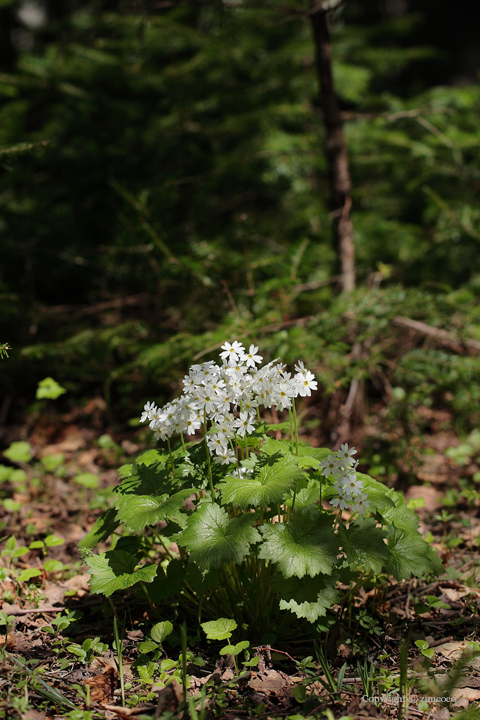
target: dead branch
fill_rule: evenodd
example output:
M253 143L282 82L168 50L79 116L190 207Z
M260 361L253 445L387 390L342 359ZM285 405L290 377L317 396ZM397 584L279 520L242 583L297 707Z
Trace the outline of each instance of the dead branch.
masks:
M420 334L431 338L455 352L464 355L466 350L472 354L476 354L480 353L480 342L472 339L464 341L449 331L431 326L419 321L400 316L395 316L392 321L392 324L412 330Z

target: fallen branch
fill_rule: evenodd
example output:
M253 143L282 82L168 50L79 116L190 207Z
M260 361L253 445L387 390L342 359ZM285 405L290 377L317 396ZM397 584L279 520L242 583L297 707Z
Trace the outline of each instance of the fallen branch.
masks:
M425 336L430 337L443 345L448 347L455 352L459 354L465 354L466 350L474 354L480 353L480 342L473 339L463 340L449 331L431 326L419 321L400 316L395 316L392 321L393 324L416 332Z

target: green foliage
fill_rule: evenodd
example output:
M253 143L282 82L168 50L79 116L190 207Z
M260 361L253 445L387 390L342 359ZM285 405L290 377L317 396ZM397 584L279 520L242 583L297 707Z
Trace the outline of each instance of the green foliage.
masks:
M56 399L63 394L67 392L65 388L64 388L51 377L47 377L39 382L36 394L36 399Z
M316 97L318 88L308 16L296 12L284 23L284 11L274 2L258 9L211 2L142 8L111 2L108 11L80 7L75 1L24 49L19 49L16 67L1 75L0 154L8 168L1 180L0 226L5 239L1 247L0 307L3 323L18 348L17 361L2 368L2 383L22 377L21 387L33 388L50 371L75 394L100 389L124 418L131 415L131 397L139 400L150 388L167 395L186 359L238 331L265 334L273 352L302 346L318 360L325 394L347 386L354 375L375 382L385 372L392 388L407 392L405 402L392 403L399 413L447 390L459 415L474 414L478 405L478 368L474 359L430 347L408 348L394 371L388 364L388 339L399 337L388 328L392 294L397 294L395 313L454 328L476 337L478 213L477 209L479 85L428 86L427 60L435 65L442 53L426 46L430 25L412 14L388 19L371 12L370 3L348 2L339 23L332 21L335 82L345 110L345 130L353 178L353 213L359 279L373 288L383 282L391 295L367 291L376 301L368 311L358 296L351 301L360 334L375 345L353 362L345 362L355 332L333 298L330 280L336 273L328 203L328 175L323 149L325 133ZM272 329L286 320L314 315L312 325ZM462 285L461 298L450 290ZM37 328L33 341L28 328Z
M282 365L271 364L249 371L245 357L235 361L240 368L212 363L191 367L183 397L161 408L149 402L142 419L167 440L168 453L152 450L140 456L135 464L122 468L115 509L104 513L82 544L88 550L123 526L123 532L110 552L87 556L92 591L108 595L140 583L150 583L149 599L155 603L174 595L196 614L214 618L214 622L201 625L206 632L219 631L224 640L234 627L216 626L215 618L233 616L230 622L241 627L241 632L266 632L285 609L313 623L340 599L337 586L346 573L360 585L368 575L391 574L398 580L440 572L442 565L418 531L418 519L400 494L358 471L347 444L332 456L327 448L314 449L299 442L295 405L289 406L289 441L268 436L268 425L241 411L240 418L217 415L220 405L224 414L235 401L219 395L214 402L208 383L213 383L229 398L234 384L240 397L256 404L267 387L273 399L283 390L293 399L309 376L314 389L313 375L300 364L292 380ZM170 435L187 427L188 416L196 418L204 436L201 441L181 442L172 448ZM354 512L346 526L339 511L350 503ZM377 632L373 618L360 620L368 631ZM320 493L333 504L330 512L320 502ZM178 554L169 545L175 542Z
M137 568L137 559L126 551L117 549L97 556L90 556L85 561L91 574L91 586L92 592L101 593L108 597L116 591L130 587L138 582L151 583L154 579L157 569L155 565L144 565Z
M17 463L28 463L31 459L32 455L31 451L31 447L29 443L24 441L18 441L11 444L8 449L3 451L3 454L11 461Z

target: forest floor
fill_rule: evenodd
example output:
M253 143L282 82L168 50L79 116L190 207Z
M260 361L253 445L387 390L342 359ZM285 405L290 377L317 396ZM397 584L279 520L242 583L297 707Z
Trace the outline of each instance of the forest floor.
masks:
M237 672L231 660L189 635L187 677L190 705L184 708L179 639L156 649L148 638L151 625L164 617L152 618L149 606L135 593L114 599L116 616L126 619L120 647L115 641L112 607L104 597L89 594L89 579L77 545L102 511L113 504L112 491L117 482L119 465L130 462L145 447L138 431L117 432L105 426L103 401L96 399L64 415L48 412L33 414L25 424L3 430L2 443L5 449L13 442L28 441L33 457L14 460L6 456L0 469L0 599L0 718L23 718L30 720L69 716L72 720L197 717L248 718L371 718L480 718L480 647L477 643L480 601L480 495L474 491L478 468L447 420L426 407L423 412L430 417L429 431L415 440L415 457L405 495L416 504L421 528L444 562L444 573L432 583L415 579L402 583L384 577L383 586L360 590L344 622L333 625L324 648L329 663L322 664L308 635L288 636L253 650L259 657L259 666ZM356 444L366 446L376 432L373 424L359 431ZM397 698L406 690L410 700L402 707Z

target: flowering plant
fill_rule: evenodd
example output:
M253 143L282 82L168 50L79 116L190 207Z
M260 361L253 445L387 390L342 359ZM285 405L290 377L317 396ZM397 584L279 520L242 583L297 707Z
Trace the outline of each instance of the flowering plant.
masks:
M293 376L278 359L261 367L262 358L253 344L247 351L239 341L223 344L220 365L212 361L192 366L183 381L183 396L160 408L149 401L140 420L148 423L156 439L166 442L166 450L148 450L132 465L121 467L116 509L106 511L80 545L87 551L114 534L115 543L109 552L87 557L92 591L107 595L140 582L154 604L177 594L182 605L200 618L234 617L239 625L265 631L276 622L285 609L313 623L340 599L338 585L385 572L398 579L438 572L442 566L433 551L417 532L418 520L401 495L359 471L354 450L345 444L335 453L325 448L314 448L299 441L295 398L308 396L318 387L313 374L298 361ZM288 414L288 422L271 425L261 418L261 409L273 407ZM287 431L287 439L275 439L268 434L273 430ZM178 435L179 441L172 446L172 435Z

